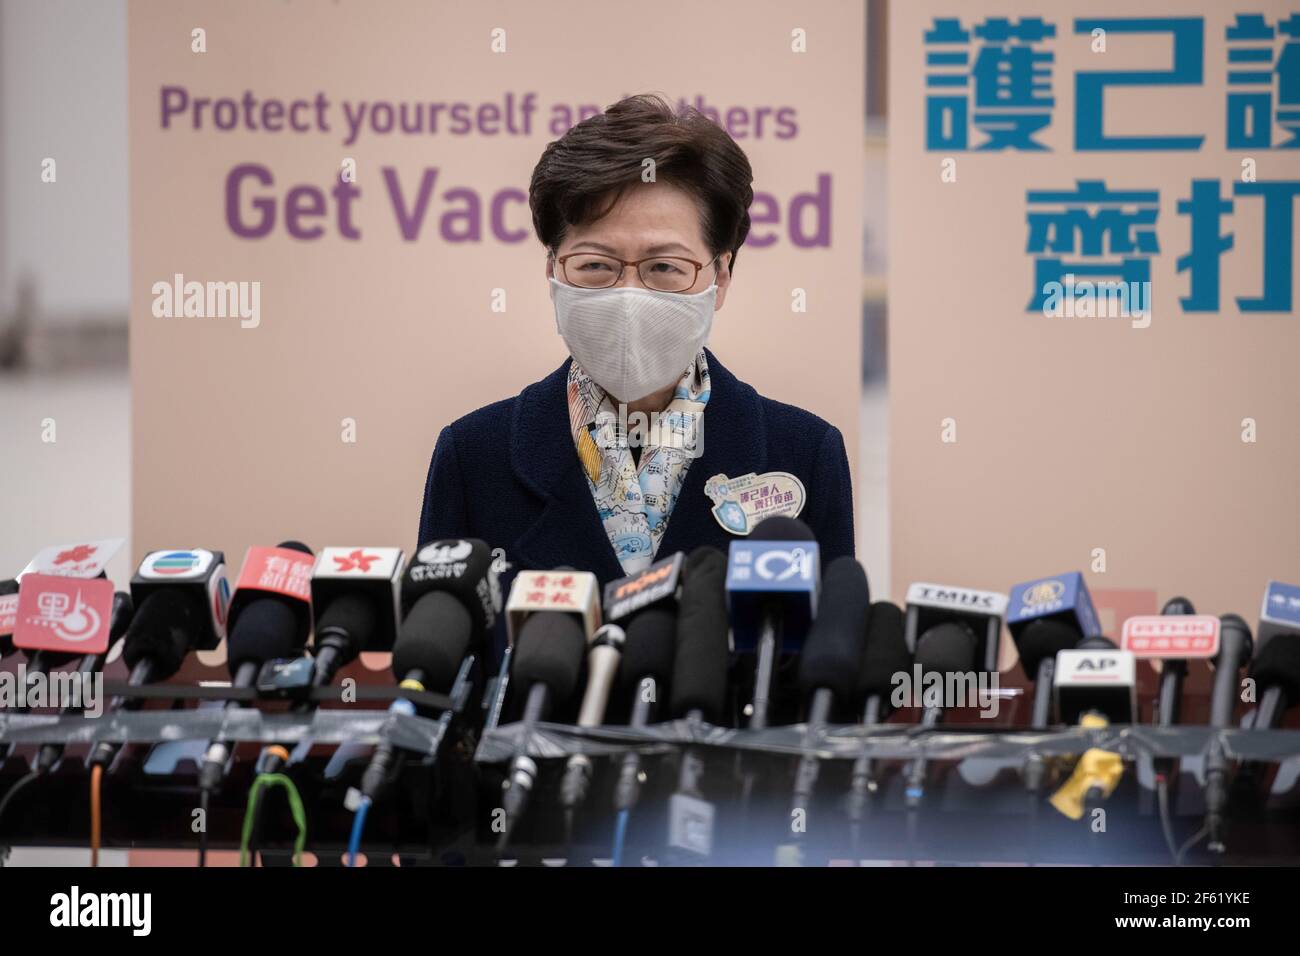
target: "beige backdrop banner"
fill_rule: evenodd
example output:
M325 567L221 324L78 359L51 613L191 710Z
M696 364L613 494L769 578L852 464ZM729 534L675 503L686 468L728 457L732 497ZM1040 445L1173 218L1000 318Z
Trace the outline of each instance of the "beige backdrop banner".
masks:
M223 548L236 563L247 546L298 536L313 546L359 543L413 546L428 460L438 431L454 418L545 376L565 358L544 280L544 251L532 235L524 190L543 147L584 114L630 93L653 91L712 108L748 153L755 169L756 221L711 341L722 361L765 394L811 409L840 427L855 462L859 399L864 25L861 4L667 0L651 5L598 2L258 2L190 3L132 2L130 32L133 451L134 550L183 545ZM185 282L260 282L260 319L184 317ZM170 317L166 300L178 275L182 294ZM807 311L792 311L796 290L806 290ZM355 163L355 183L340 184L348 161Z
M1264 206L1259 195L1232 194L1252 167L1259 181L1300 179L1300 154L1276 148L1289 134L1274 124L1269 148L1229 149L1225 123L1229 65L1225 32L1238 12L1262 14L1273 27L1295 4L1128 0L1124 3L928 2L893 3L890 9L890 299L892 566L896 592L917 579L1006 591L1013 583L1076 569L1084 571L1108 625L1181 593L1205 613L1239 612L1254 626L1268 579L1300 580L1300 405L1295 372L1300 343L1293 286L1285 311L1243 312L1237 298L1262 295ZM1050 317L1027 309L1035 292L1035 260L1027 218L1028 192L1074 191L1085 180L1102 180L1109 190L1158 191L1157 250L1149 256L1153 306L1148 328L1126 318ZM927 86L927 73L960 73L961 67L926 64L927 51L969 50L968 74L985 41L945 46L923 42L936 17L955 18L969 31L989 17L1042 17L1056 33L1031 47L1052 54L1050 123L1035 136L1045 151L927 148L927 96L969 96L974 87ZM1076 148L1075 114L1090 115L1077 90L1086 71L1175 71L1175 43L1169 33L1125 34L1113 24L1103 27L1104 50L1088 21L1109 18L1203 18L1203 50L1184 49L1182 64L1204 72L1201 83L1112 87L1103 94L1106 135L1204 136L1196 149L1089 150ZM1191 217L1177 210L1198 179L1215 180L1236 208L1219 225L1235 242L1220 258L1220 311L1187 311L1190 275L1176 265L1191 250ZM1100 257L1084 256L1081 244L1065 261L1106 262L1143 255L1107 245ZM1285 38L1254 45L1278 54ZM971 125L971 148L988 138ZM1100 207L1087 203L1073 207L1090 215Z

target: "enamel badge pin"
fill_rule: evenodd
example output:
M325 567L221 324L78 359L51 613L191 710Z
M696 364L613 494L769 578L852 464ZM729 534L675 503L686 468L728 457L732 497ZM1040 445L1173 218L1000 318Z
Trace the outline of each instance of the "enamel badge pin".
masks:
M801 481L790 473L777 471L760 474L750 473L733 479L721 473L710 478L705 485L705 492L714 503L712 513L721 526L733 535L748 536L763 519L773 516L797 517L805 503L805 489Z

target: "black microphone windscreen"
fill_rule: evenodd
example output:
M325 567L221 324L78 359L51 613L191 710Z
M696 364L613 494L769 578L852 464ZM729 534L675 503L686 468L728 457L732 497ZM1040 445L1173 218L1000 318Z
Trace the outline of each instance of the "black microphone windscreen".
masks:
M296 640L298 629L297 616L285 601L273 595L250 601L238 618L227 639L227 661L230 674L234 676L242 664L251 662L261 664L270 660L295 656L300 648Z
M378 627L378 613L370 594L355 592L345 592L340 594L323 609L316 623L316 644L328 636L342 638L341 649L351 652L352 656L369 646Z
M530 615L523 623L516 640L512 669L515 682L525 689L531 684L542 683L548 686L553 697L552 704L562 703L572 696L581 672L586 643L582 625L576 615L556 612L538 612Z
M858 679L858 690L860 698L875 695L888 699L894 687L894 675L911 671L912 655L907 648L904 612L892 602L882 601L871 605L864 652Z
M277 544L277 548L297 551L309 555L315 555L310 547L300 541L292 540L287 540Z
M1109 638L1103 635L1088 635L1079 640L1075 646L1076 649L1085 650L1112 650L1117 649L1116 643Z
M19 593L20 585L18 581L13 579L0 580L0 596Z
M691 553L684 564L676 627L676 646L671 683L671 713L680 718L693 710L701 711L705 720L715 723L721 720L725 706L729 657L729 643L725 583L727 558L721 551L709 546L702 546Z
M167 680L180 669L197 629L195 602L172 589L162 589L154 592L142 602L127 633L122 655L129 668L133 669L141 662L147 659L152 663L151 681Z
M453 595L445 592L431 591L419 598L403 621L392 654L392 670L399 682L415 671L420 672L420 681L428 691L441 692L449 691L469 650L473 626L469 610Z
M1035 680L1041 662L1049 657L1054 658L1059 651L1076 648L1083 637L1078 627L1058 619L1041 618L1030 622L1024 629L1017 642L1017 647L1023 669L1030 681Z
M1220 648L1217 657L1210 662L1214 668L1227 667L1234 673L1249 662L1253 653L1254 642L1249 625L1241 616L1234 613L1227 613L1220 616Z
M813 541L815 537L808 525L796 518L778 515L766 518L759 523L749 537L756 540L794 540Z
M620 666L620 678L625 685L635 686L642 678L653 677L658 682L665 682L670 678L673 668L676 637L676 618L671 609L653 605L635 614L624 626L626 636Z
M977 640L971 628L963 622L949 622L936 625L925 632L917 641L916 662L921 665L922 674L935 673L945 674L956 673L968 673L974 671Z
M495 621L500 602L499 586L492 568L494 559L490 547L479 539L446 539L427 543L419 549L403 575L401 586L402 608L407 611L425 594L435 591L447 592L456 596L470 613L475 641L483 640Z
M1274 686L1281 688L1287 697L1288 704L1300 703L1300 639L1283 634L1275 636L1265 642L1252 663L1250 674L1259 688Z
M812 624L802 651L798 675L801 690L806 694L822 688L831 690L840 702L852 700L862 660L870 609L869 585L865 571L858 561L847 555L836 559L828 565L822 578L822 589L816 617Z
M1195 615L1196 613L1194 606L1190 600L1181 596L1176 596L1166 602L1161 611L1162 615L1178 616L1179 615Z

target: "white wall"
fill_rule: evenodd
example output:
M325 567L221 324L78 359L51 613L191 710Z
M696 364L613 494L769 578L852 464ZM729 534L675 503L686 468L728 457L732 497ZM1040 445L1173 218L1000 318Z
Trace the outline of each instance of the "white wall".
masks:
M125 321L128 304L128 184L126 18L125 0L0 0L0 245L0 321L12 313L18 282L25 274L36 282L37 321L59 323L118 315ZM57 183L41 182L41 163L48 156L56 161Z

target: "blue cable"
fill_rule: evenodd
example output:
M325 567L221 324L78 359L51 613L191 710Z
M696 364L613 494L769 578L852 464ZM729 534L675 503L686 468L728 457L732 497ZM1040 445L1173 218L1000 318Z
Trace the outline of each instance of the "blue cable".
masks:
M629 809L624 809L619 812L616 822L616 826L612 851L612 866L621 868L627 824L629 817Z
M372 802L369 797L363 796L356 809L348 847L348 866L352 868L356 867L356 857L359 849L367 812Z

